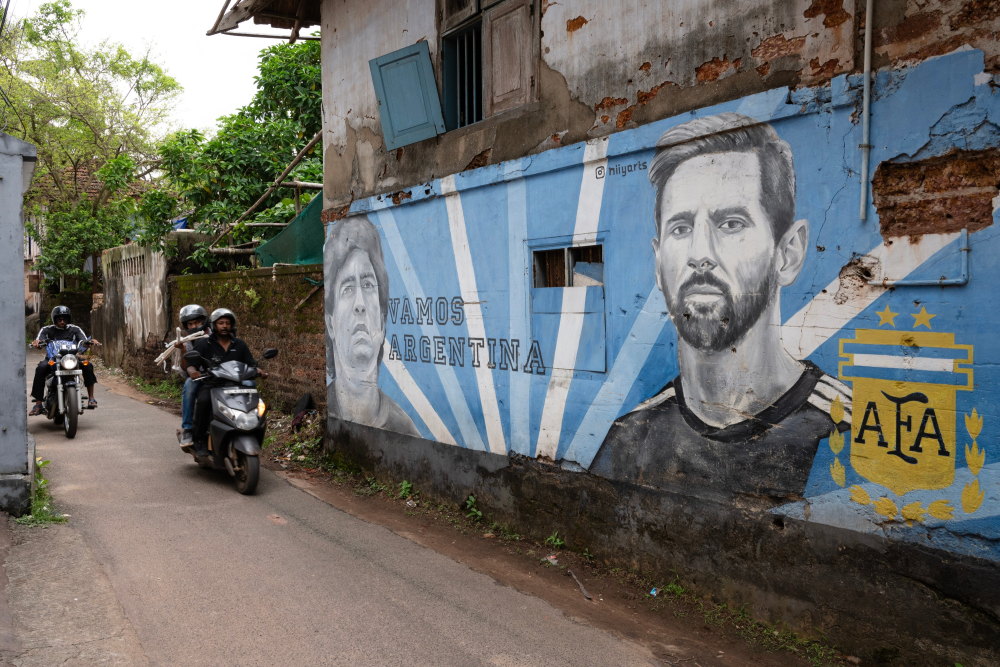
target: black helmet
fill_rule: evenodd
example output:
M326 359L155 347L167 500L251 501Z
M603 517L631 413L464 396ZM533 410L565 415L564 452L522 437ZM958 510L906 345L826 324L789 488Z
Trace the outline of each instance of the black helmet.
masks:
M202 306L195 304L191 304L183 307L180 311L180 321L182 325L186 325L190 321L198 319L207 320L208 318L208 313Z
M224 308L220 308L213 311L209 319L209 320L213 333L215 333L217 321L222 318L229 318L232 322L231 333L235 335L236 325L236 319L235 315L231 310Z
M72 321L71 312L69 308L65 306L61 305L52 309L51 314L51 321L54 325L57 317L65 317L68 323Z

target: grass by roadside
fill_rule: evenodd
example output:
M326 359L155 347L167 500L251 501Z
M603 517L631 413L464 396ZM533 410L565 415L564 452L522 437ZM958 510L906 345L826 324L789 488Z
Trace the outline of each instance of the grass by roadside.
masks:
M65 523L68 516L54 511L54 504L48 488L48 481L43 474L50 462L37 457L35 468L35 483L31 500L31 512L15 519L16 523L29 526L45 526L52 523Z
M183 380L174 375L168 376L157 382L148 380L128 374L120 368L104 366L100 358L96 357L91 360L95 367L95 371L106 373L128 384L134 388L152 397L165 401L179 403L181 399L183 386Z

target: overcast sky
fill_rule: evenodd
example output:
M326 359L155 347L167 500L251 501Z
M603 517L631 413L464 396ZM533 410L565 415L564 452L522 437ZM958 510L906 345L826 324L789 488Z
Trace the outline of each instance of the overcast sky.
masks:
M123 43L134 55L141 55L149 45L153 48L153 60L165 68L184 88L173 115L175 127L213 128L218 117L232 112L250 101L253 94L258 52L262 49L279 41L219 35L207 37L205 33L214 24L224 0L72 0L74 7L85 10L82 38L92 45L106 38ZM45 0L12 0L11 17L23 18L36 10ZM257 26L249 21L240 26L240 32L275 32L268 26Z

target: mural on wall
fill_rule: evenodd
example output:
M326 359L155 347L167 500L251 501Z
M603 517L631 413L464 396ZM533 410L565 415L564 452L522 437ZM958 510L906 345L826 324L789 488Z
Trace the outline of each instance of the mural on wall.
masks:
M329 407L331 417L498 455L519 454L624 483L735 502L740 496L775 514L914 541L1000 560L1000 469L990 425L997 423L1000 381L990 315L995 307L990 281L1000 262L995 199L976 220L884 237L874 201L868 205L868 223L858 220L858 79L839 77L827 88L770 91L588 142L448 177L401 193L355 202L348 217L328 227L325 256ZM873 110L873 165L917 163L960 152L997 150L1000 107L980 52L965 50L912 67L878 73ZM997 196L995 182L982 195Z
M809 221L795 218L795 174L791 150L770 125L730 112L689 121L662 134L649 168L649 179L656 189L654 255L656 285L665 298L668 313L678 335L677 352L680 374L657 393L615 423L590 467L590 472L614 479L654 486L706 486L720 491L782 496L803 494L819 441L832 432L849 429L850 411L842 410L836 423L829 415L832 400L851 405L850 389L808 361L800 362L785 350L781 342L780 289L795 282L803 266L809 243Z

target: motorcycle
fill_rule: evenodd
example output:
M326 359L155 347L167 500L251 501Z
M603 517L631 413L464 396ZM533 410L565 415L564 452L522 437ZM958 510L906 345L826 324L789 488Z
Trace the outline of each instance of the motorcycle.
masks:
M54 340L47 343L46 351L49 365L55 367L55 372L46 379L43 403L43 412L47 419L51 420L57 425L63 426L66 437L72 439L76 435L79 417L86 407L86 399L82 391L84 387L82 365L90 363L80 357L86 350L86 343L79 344L65 340Z
M192 446L182 447L183 451L191 454L199 467L225 470L234 478L237 492L248 496L255 491L259 478L259 460L266 429L267 408L253 381L257 376L257 369L241 362L231 361L215 364L204 358L196 351L189 351L183 357L189 364L206 368L204 374L196 380L210 386L212 416L207 441L208 455L199 455ZM263 359L273 359L279 352L272 348L263 352Z

